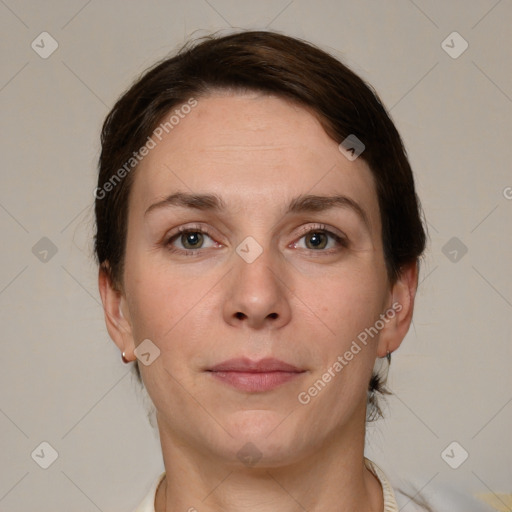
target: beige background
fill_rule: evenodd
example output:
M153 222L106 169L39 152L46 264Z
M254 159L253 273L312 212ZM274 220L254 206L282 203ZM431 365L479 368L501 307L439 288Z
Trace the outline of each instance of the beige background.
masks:
M452 1L246 1L224 0L158 1L32 1L1 0L0 27L3 36L0 93L2 133L0 200L1 251L0 256L0 305L2 370L0 374L0 511L128 511L138 503L163 467L157 437L148 422L143 395L107 334L99 301L91 246L93 197L100 124L115 100L140 72L193 35L235 28L270 28L310 40L343 60L376 87L402 134L411 158L430 231L430 245L423 267L414 325L401 348L393 356L389 382L394 393L385 409L386 419L368 427L367 454L398 482L409 479L426 493L444 485L466 493L511 493L512 353L512 230L511 116L512 110L511 38L512 3L506 0ZM56 461L44 471L30 455L45 440L59 453ZM456 59L443 50L442 42L455 30L470 46ZM440 455L452 441L458 441L452 460L466 450L470 457L457 469L452 469ZM51 41L40 33L46 31L59 43L56 51L44 60L30 47L33 40L48 51ZM464 47L462 39L450 37L445 45L452 54ZM49 246L49 238L58 252L43 253ZM445 244L457 236L459 248ZM460 243L468 249L461 259Z

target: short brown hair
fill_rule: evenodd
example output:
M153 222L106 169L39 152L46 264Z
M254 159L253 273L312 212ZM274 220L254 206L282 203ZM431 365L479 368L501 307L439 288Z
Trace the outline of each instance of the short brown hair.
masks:
M287 99L307 108L317 116L327 134L339 144L349 136L356 136L365 146L360 158L367 162L374 178L382 223L382 239L388 275L391 282L395 282L403 266L418 261L425 247L426 237L411 169L400 135L374 90L341 62L308 42L273 32L261 31L244 31L221 37L212 36L187 44L173 56L160 62L143 74L116 103L104 122L101 137L98 184L95 208L97 228L95 239L95 250L98 262L109 273L113 283L122 290L127 226L128 202L134 172L126 172L115 186L105 187L153 132L166 114L174 108L185 103L192 97L198 98L219 89L238 91L259 91ZM382 376L374 374L368 388L369 419L381 414L375 392L386 393Z

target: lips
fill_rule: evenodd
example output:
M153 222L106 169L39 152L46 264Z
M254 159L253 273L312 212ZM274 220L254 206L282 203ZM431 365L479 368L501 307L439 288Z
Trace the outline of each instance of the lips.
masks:
M246 392L262 392L269 391L278 387L285 383L297 378L306 371L295 366L277 359L271 358L263 359L259 361L255 361L245 358L238 358L225 361L212 367L207 370L217 380L219 380L225 384Z
M235 359L227 360L208 369L208 371L221 372L248 372L255 373L278 372L297 372L297 373L305 371L294 366L277 359L271 358L266 358L259 361L253 361L247 358L237 358Z

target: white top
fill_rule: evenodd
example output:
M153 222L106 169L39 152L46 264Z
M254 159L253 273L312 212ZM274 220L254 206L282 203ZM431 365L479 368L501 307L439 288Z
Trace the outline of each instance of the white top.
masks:
M383 512L400 512L396 501L394 492L384 473L376 464L365 457L364 460L366 467L377 477L381 484L383 490L384 506ZM164 477L166 472L163 472L153 484L148 494L142 502L134 512L155 512L155 497L158 486Z

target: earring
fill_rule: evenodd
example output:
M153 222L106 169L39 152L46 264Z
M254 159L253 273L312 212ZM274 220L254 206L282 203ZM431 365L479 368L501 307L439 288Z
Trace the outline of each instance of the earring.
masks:
M124 351L122 354L122 359L123 363L127 364L130 362L127 358L126 360L125 353Z

